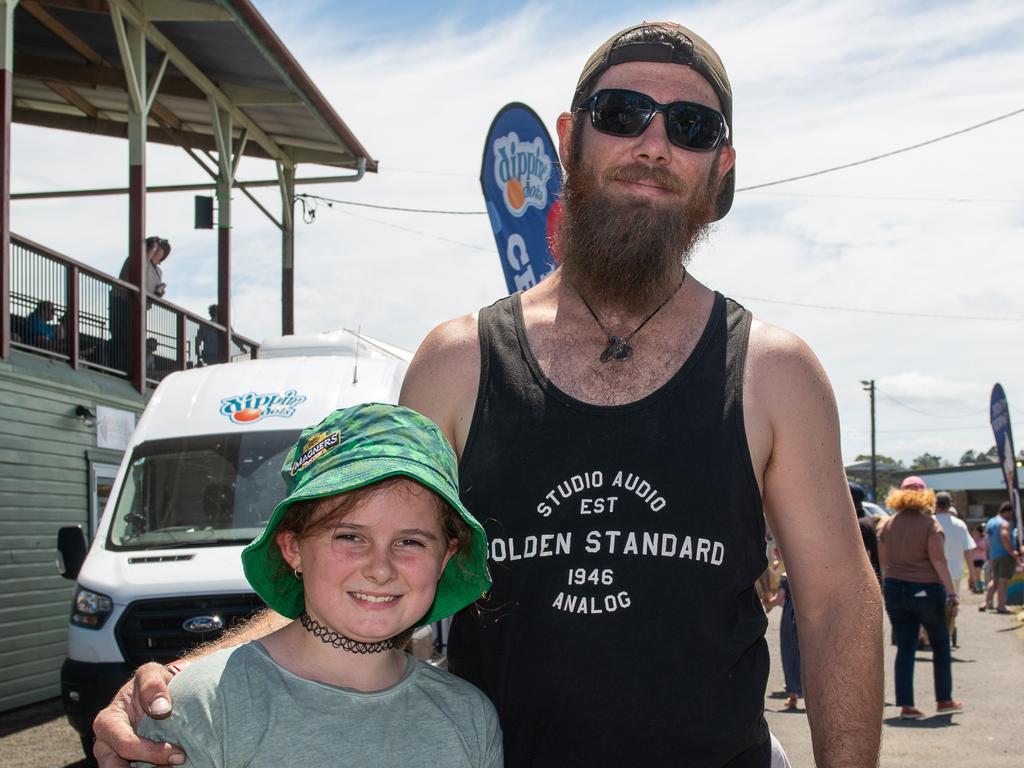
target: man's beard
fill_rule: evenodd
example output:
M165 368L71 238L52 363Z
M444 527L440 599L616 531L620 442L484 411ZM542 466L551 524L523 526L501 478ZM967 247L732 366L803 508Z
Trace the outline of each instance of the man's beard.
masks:
M612 167L606 170L600 184L593 169L583 163L579 153L574 152L567 167L563 191L563 211L558 247L561 274L590 304L640 314L665 299L677 285L694 246L707 232L715 216L717 157L703 189L697 191L688 203L684 201L687 190L679 179L660 167L639 165ZM613 197L604 190L614 181L651 181L678 195L678 201L660 205L645 198Z

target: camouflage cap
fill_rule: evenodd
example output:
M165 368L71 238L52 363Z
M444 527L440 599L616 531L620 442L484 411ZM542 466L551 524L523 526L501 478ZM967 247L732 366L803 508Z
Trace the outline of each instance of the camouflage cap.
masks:
M705 40L686 28L673 22L643 22L615 34L595 51L582 70L572 101L571 111L577 111L589 95L599 77L612 66L628 62L673 63L691 67L709 83L719 98L721 109L729 129L730 143L734 134L732 116L732 98L731 87L724 65L716 52ZM723 218L731 208L735 187L735 165L725 177L716 205L716 220Z
M472 539L469 553L452 556L442 574L431 609L417 624L427 624L455 613L484 595L491 585L487 567L487 539L481 524L470 514L459 499L456 457L446 438L432 421L407 407L380 404L364 404L333 412L318 424L304 430L286 457L282 470L288 496L277 505L264 532L242 551L243 570L250 584L271 609L293 619L305 608L302 582L292 577L273 538L288 508L298 501L342 494L396 476L405 476L435 492L458 513L471 531Z

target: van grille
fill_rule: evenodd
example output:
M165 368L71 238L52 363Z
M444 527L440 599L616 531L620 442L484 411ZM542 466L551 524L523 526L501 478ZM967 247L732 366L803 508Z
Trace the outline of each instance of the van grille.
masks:
M225 629L241 622L265 605L259 597L252 593L210 595L137 601L129 605L119 621L115 633L119 647L126 661L133 666L152 661L166 663L179 658L194 646L219 638L223 630L214 630L199 634L186 631L182 625L190 619L201 616L216 616L220 618Z

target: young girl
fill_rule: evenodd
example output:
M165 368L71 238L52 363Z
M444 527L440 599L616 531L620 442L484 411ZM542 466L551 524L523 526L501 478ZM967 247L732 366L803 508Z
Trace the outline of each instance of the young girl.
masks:
M238 766L326 765L365 768L376 766L465 766L501 768L502 738L492 703L475 687L400 650L414 626L438 620L472 603L489 588L484 530L459 501L455 456L441 432L426 418L406 408L374 404L338 411L303 433L282 468L289 494L276 508L266 529L241 555L247 579L269 607L294 621L263 639L214 653L188 666L170 683L175 707L168 720L143 720L141 735L182 745L192 766Z
M971 592L978 594L984 594L987 583L986 570L988 544L984 523L979 523L975 528L973 535L975 546L974 551L970 553L970 566Z
M787 710L796 710L798 706L798 699L802 696L801 663L795 611L788 575L784 573L775 594L765 601L766 612L781 604L783 611L780 626L780 642L783 668L787 697L785 705Z

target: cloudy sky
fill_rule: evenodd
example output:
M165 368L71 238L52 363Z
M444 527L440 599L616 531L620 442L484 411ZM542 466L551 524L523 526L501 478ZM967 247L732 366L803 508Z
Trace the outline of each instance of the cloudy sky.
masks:
M257 6L381 167L358 184L306 187L306 191L345 200L411 207L483 211L478 177L485 133L498 108L511 101L525 101L543 117L553 135L555 118L568 104L579 70L593 49L615 31L643 19L677 19L701 34L720 52L733 82L738 185L755 185L860 160L923 142L1024 108L1024 4L999 2L889 2L857 0L687 3L537 2L523 5L476 2L288 2L257 0ZM692 273L712 287L738 298L763 319L805 337L820 357L838 395L845 461L870 450L868 399L860 380L877 381L878 452L908 461L927 451L955 462L966 449L988 449L987 401L994 381L1006 387L1019 442L1024 445L1024 370L1018 348L1024 326L1024 141L1024 113L953 138L868 164L759 191L739 192L731 212L692 261ZM361 326L367 334L413 349L434 324L490 303L506 290L486 217L414 214L320 205L314 223L297 225L297 331ZM127 185L127 142L15 126L12 192ZM13 230L115 275L126 252L125 198L12 203ZM236 196L233 238L235 328L256 339L279 333L279 233L244 197ZM192 229L192 193L149 196L149 231L174 241L165 272L169 299L200 313L215 299L216 234ZM149 150L149 184L208 180L181 151L154 145ZM261 161L244 160L239 179L271 178L274 169ZM272 211L280 207L276 191L258 193ZM329 169L304 167L299 176L331 173Z

